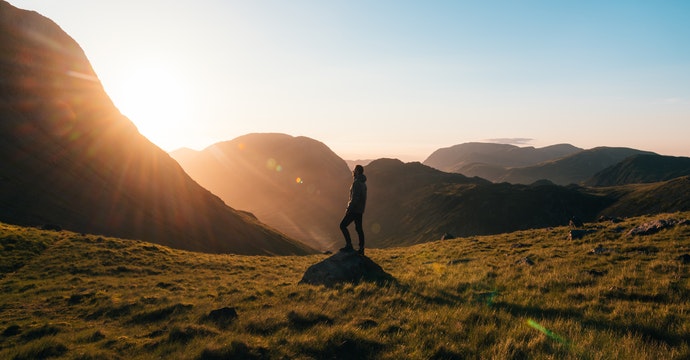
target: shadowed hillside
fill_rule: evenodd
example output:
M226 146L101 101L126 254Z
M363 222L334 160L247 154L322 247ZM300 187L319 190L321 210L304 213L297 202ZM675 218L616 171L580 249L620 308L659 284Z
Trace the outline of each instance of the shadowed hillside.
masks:
M76 231L145 240L178 248L210 252L231 252L247 254L303 254L310 251L307 247L264 226L249 214L236 211L189 178L175 161L141 135L130 121L121 115L106 94L79 45L50 20L35 13L17 9L5 2L0 2L0 155L0 220L27 225L53 224Z
M250 211L262 221L291 236L321 249L328 249L339 245L342 235L338 227L348 201L348 190L352 180L352 176L347 164L324 144L306 137L294 137L283 134L249 134L230 141L215 144L193 155L188 151L171 153L195 180L221 198L232 207Z
M596 218L597 214L614 200L605 196L587 194L576 189L547 184L528 186L522 185L494 184L480 178L468 178L459 174L445 173L418 163L403 163L397 160L381 159L373 162L364 169L368 178L369 196L365 218L365 229L368 235L367 242L372 246L377 247L406 245L422 242L430 238L440 238L446 233L458 236L499 233L524 229L563 225L574 215L586 220Z
M649 183L664 181L683 176L690 175L690 158L686 157L679 157L656 155L634 155L613 166L607 168L594 175L592 178L584 183L588 186L610 186L630 184Z
M587 180L600 171L608 167L618 163L631 156L641 154L652 154L654 153L634 149L617 147L598 147L589 150L585 150L565 157L557 160L547 162L532 166L508 169L497 181L506 182L517 184L530 184L541 179L547 179L553 183L562 185L575 184L579 184Z
M685 176L666 181L646 184L634 184L611 187L588 188L587 192L616 199L602 214L607 216L616 217L624 217L682 211L690 211L690 176Z

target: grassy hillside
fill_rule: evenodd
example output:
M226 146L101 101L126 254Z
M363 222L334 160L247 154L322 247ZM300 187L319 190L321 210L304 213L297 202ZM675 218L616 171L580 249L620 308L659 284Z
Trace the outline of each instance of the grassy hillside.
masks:
M690 187L690 176L685 176L666 181L647 184L634 184L610 187L598 188L587 188L585 191L595 195L603 196L618 199L602 211L603 215L614 217L620 217L639 216L645 214L649 214L680 211L687 211L690 207L690 196L688 196Z
M656 155L634 155L620 162L601 171L585 182L585 186L610 186L659 182L690 175L690 158L686 157L680 157Z
M690 225L681 225L647 236L628 237L627 230L654 218L641 217L614 223L587 224L590 233L580 240L566 240L569 229L564 227L433 242L411 247L369 251L368 255L398 280L384 287L369 283L346 284L332 288L297 285L306 268L327 256L275 257L199 254L142 242L0 225L0 359L64 358L69 359L143 359L156 358L205 359L235 358L268 359L375 358L379 359L540 358L579 359L678 359L690 357L690 265L678 260L690 251ZM210 312L227 307L236 310L237 318L211 319ZM690 220L690 213L675 213L660 217Z

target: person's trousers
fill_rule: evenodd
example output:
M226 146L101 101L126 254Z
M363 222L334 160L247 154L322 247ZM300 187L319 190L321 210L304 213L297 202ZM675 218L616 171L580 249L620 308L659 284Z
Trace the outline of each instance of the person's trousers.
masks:
M345 238L346 245L351 245L352 243L350 234L347 227L354 221L355 223L355 229L357 233L359 241L359 249L364 249L365 241L362 223L363 213L357 213L347 212L342 220L340 224L340 228Z

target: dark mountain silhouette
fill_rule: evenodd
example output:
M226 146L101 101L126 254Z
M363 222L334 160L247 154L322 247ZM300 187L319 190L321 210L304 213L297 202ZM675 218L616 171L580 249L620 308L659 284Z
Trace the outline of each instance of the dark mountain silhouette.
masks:
M478 176L483 177L481 171L491 171L483 168L502 168L521 167L533 165L546 161L557 159L583 150L568 144L559 144L542 148L526 147L520 147L506 144L484 143L471 142L440 149L432 153L422 164L447 172L461 173L470 176Z
M580 184L587 180L600 171L621 161L633 155L642 154L652 154L654 153L629 148L619 147L598 147L589 150L585 150L565 157L557 160L542 163L537 165L525 167L508 169L497 181L513 183L514 184L530 184L541 179L547 179L553 183L562 185L575 184Z
M584 183L588 186L609 186L644 183L650 183L664 181L683 176L690 175L690 158L686 157L679 157L656 155L634 155L597 173L590 179Z
M352 180L352 174L346 163L321 142L305 137L294 137L283 134L249 134L230 141L215 144L194 155L188 151L171 154L196 181L219 196L228 204L236 208L251 211L262 221L304 242L323 249L333 248L342 236L338 227L348 201L348 190Z
M264 226L250 214L234 210L192 180L173 159L142 136L131 122L120 114L106 94L81 48L52 21L36 13L18 9L5 2L0 2L0 192L0 220L25 225L56 224L68 230L143 240L183 249L211 252L228 252L246 254L304 254L311 251L308 247Z
M503 184L495 184L481 178L468 178L462 175L442 172L419 163L403 163L399 160L379 159L364 168L368 178L369 198L365 215L365 230L368 244L373 247L381 247L407 245L441 238L445 235L461 236L493 234L523 229L546 227L566 224L573 215L586 221L595 219L599 213L615 200L603 194L588 194L575 187L564 187L542 182L532 186Z

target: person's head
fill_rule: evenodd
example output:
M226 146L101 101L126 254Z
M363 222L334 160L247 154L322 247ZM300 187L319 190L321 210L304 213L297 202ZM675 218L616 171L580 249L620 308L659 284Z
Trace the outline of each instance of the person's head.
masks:
M353 171L353 175L355 175L355 176L363 174L364 170L364 168L360 165L356 165Z

